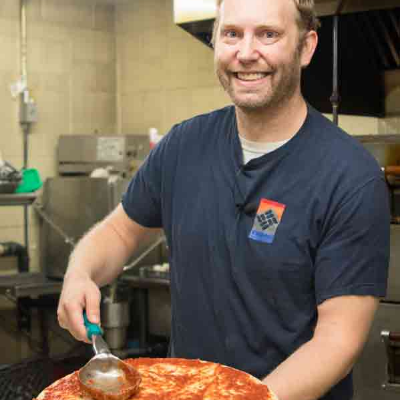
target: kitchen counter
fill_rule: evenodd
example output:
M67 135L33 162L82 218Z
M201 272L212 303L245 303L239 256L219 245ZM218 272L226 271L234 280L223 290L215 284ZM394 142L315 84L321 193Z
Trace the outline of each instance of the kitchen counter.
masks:
M128 271L122 274L119 279L124 282L135 288L140 288L145 289L163 287L170 287L170 277L168 271L155 271L153 266L146 266L142 267Z
M29 205L33 203L36 199L37 195L36 191L31 193L11 194L0 194L0 206L14 206Z
M14 299L25 297L33 297L51 294L56 294L61 293L62 281L50 280L40 273L16 273L18 274L13 274L1 276L0 283L0 294L10 296Z

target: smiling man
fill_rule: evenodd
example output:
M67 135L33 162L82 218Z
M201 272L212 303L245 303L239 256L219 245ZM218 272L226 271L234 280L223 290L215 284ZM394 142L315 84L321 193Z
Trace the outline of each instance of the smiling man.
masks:
M232 99L232 106L193 118L175 126L152 151L133 179L120 205L81 240L73 252L65 278L58 310L60 324L80 340L87 340L81 310L86 307L89 321L99 322L99 287L112 281L122 270L124 264L143 238L154 229L164 228L170 252L172 315L170 353L172 357L197 358L222 363L245 371L263 380L280 400L350 400L353 392L351 370L366 340L380 297L385 296L389 254L389 220L388 195L384 177L376 161L357 141L327 120L302 97L300 84L301 72L310 63L318 41L318 24L312 0L223 0L218 2L218 11L213 38L216 72L223 87Z
M313 13L312 2L300 2L303 13L303 21L295 1L275 1L255 0L250 3L245 1L233 1L219 2L219 14L214 28L213 41L215 49L215 63L217 76L235 105L239 124L243 124L250 118L260 121L259 116L264 121L275 125L273 121L290 115L297 118L282 130L280 124L275 124L280 127L274 132L263 132L258 129L254 137L257 141L288 139L296 133L303 122L307 113L307 107L300 90L301 69L310 63L318 41L317 36L318 21ZM254 135L243 128L239 130L243 137L250 138Z
M253 9L260 10L265 7L265 1L261 0L251 6L245 2L228 2L221 5L220 14L214 35L216 72L222 85L237 106L250 111L260 108L281 106L300 101L300 73L301 67L308 65L317 43L317 36L315 31L301 32L296 24L297 12L294 1L288 2L272 2L268 6L268 12L254 15Z

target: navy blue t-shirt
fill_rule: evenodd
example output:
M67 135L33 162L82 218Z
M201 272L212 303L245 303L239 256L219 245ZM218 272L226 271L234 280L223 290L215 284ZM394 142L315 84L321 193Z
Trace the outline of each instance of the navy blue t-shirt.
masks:
M221 363L243 370L262 379L303 344L312 338L317 318L317 306L325 300L340 295L385 296L389 253L389 212L387 188L382 172L373 157L353 138L342 131L310 106L305 123L297 134L283 146L244 165L237 129L234 107L226 108L194 118L175 126L152 151L133 179L123 199L124 210L136 222L147 227L163 227L167 238L170 252L172 319L171 336L172 356L207 360ZM352 384L350 374L324 396L324 400L346 400L352 397Z

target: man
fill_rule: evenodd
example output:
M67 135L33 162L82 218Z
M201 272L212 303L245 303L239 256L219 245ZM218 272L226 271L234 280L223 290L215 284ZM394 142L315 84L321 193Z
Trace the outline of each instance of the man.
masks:
M312 0L221 0L219 4L214 37L216 74L235 105L184 122L174 127L151 153L132 181L120 206L84 237L73 252L65 278L58 311L60 324L80 340L86 340L81 311L86 308L90 321L99 322L99 287L113 280L138 244L153 229L164 228L170 249L172 318L171 356L197 358L223 363L246 371L262 379L281 400L349 400L352 396L351 369L366 340L379 298L385 295L389 247L389 212L385 181L375 160L353 139L331 123L304 101L300 89L301 69L309 64L317 44L317 25Z

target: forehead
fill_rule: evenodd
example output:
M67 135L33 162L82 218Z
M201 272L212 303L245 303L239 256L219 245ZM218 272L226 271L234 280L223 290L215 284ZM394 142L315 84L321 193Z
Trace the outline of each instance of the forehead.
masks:
M293 0L224 0L221 6L220 13L220 23L223 25L268 25L266 26L273 25L287 26L296 24L297 10Z

